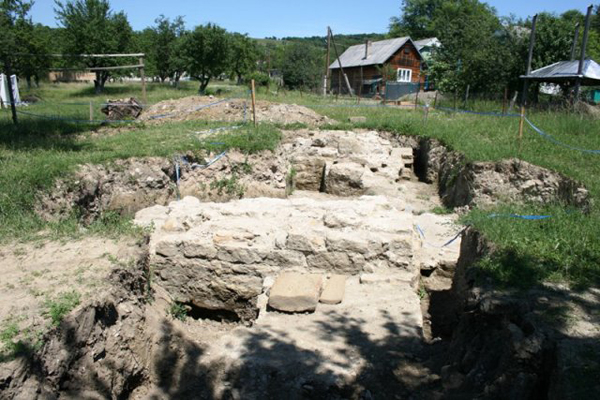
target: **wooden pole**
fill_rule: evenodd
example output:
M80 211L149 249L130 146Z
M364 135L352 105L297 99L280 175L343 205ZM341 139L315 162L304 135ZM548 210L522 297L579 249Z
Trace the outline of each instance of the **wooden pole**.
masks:
M417 88L415 100L415 110L418 109L418 103L420 88L420 78L419 81L417 83Z
M330 72L329 68L330 64L330 49L331 45L330 40L330 29L328 26L327 31L327 46L326 61L324 79L323 95L326 96L327 94L329 84L330 76Z
M571 55L570 60L573 61L575 60L577 44L579 39L580 25L580 23L577 23L575 27L575 31L574 38L571 50Z
M463 109L467 109L468 100L470 91L470 84L468 84L466 89L465 96L464 104Z
M579 100L579 95L583 72L584 65L586 57L587 43L588 42L591 19L593 8L593 4L588 7L587 13L584 32L581 54L578 70L578 75L575 88L574 99L576 104Z
M363 85L364 77L363 67L361 65L360 74L359 92L358 97L358 104L360 104L360 102L362 94L362 89Z
M11 107L12 118L14 125L18 125L18 121L16 109L16 106L14 98L13 87L11 79L11 73L12 73L10 61L8 59L5 64L6 65L7 77L7 83L9 95L9 99Z
M456 112L457 108L457 100L458 92L458 88L456 88L454 94L454 109Z
M435 109L437 105L438 95L439 91L437 90L436 89L434 100L433 108Z
M93 103L94 102L90 101L89 108L89 118L90 122L93 121Z
M507 111L508 93L508 87L505 87L504 94L503 103L502 114L505 115L506 115Z
M526 76L524 80L522 97L520 117L519 130L519 146L521 149L522 143L523 133L525 117L525 113L528 94L529 84L528 76L530 75L532 66L532 62L535 40L536 26L538 15L536 14L533 18L532 25L532 29L530 39L528 61Z
M253 120L255 128L257 126L256 111L256 106L255 87L255 82L253 78L251 81L251 92L252 102Z
M334 49L338 62L340 70L345 79L345 82L347 86L350 96L352 96L353 92L351 87L347 76L344 72L339 53L337 49L337 48L333 34L330 28L329 27L329 32Z
M142 100L144 105L147 105L147 94L146 87L144 58L140 56L139 63L141 65L140 69L140 73L142 85Z

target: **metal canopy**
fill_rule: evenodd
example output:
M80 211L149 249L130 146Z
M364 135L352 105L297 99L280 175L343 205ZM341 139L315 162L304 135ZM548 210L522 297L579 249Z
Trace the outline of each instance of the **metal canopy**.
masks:
M557 63L533 71L528 75L524 75L519 78L523 79L555 83L562 83L581 79L582 84L590 86L600 85L600 64L593 60L587 59L584 63L584 67L581 75L578 74L579 66L579 60L557 62Z

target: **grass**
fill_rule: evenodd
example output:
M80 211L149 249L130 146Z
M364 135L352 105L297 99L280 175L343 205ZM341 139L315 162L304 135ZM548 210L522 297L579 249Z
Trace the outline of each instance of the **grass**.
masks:
M80 294L74 291L62 293L53 299L48 299L45 304L46 312L45 310L45 315L49 317L53 326L58 326L65 316L76 307L80 304Z
M187 319L188 315L188 306L185 305L177 302L173 302L167 311L168 314L173 318L184 322Z

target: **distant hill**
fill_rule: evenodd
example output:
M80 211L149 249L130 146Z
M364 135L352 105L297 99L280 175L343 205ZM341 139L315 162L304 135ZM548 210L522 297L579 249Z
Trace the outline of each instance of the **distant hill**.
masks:
M366 40L377 41L386 39L388 35L379 33L366 33L364 34L334 34L334 39L340 53L344 52L348 47L359 44L363 44ZM269 45L284 45L287 43L294 42L303 43L317 48L326 49L326 36L312 36L310 37L291 37L275 38L275 37L260 39L256 39L258 43L266 46Z

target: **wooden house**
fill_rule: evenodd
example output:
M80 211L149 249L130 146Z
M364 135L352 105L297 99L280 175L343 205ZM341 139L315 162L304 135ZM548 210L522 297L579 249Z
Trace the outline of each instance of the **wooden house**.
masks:
M414 42L408 37L398 38L374 42L367 41L364 45L357 45L349 47L341 56L330 65L331 77L331 91L335 93L348 93L345 77L341 74L340 63L355 94L370 95L380 92L384 80L405 83L423 83L425 78L422 72L424 65L424 59ZM388 76L384 78L385 70Z

